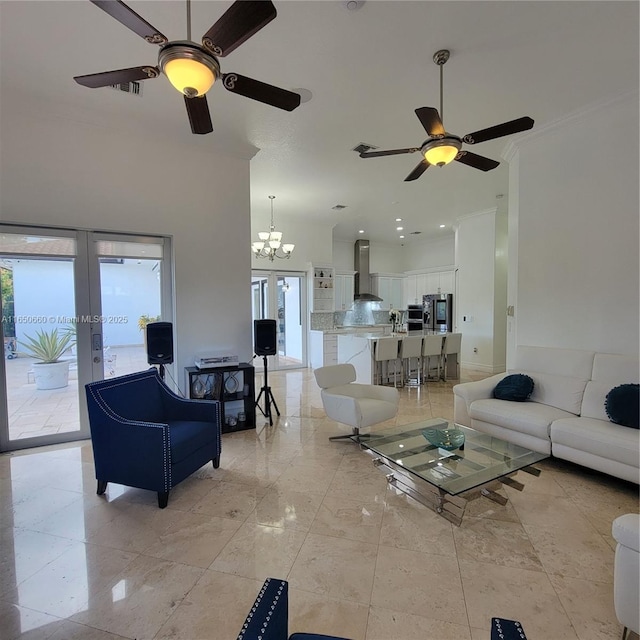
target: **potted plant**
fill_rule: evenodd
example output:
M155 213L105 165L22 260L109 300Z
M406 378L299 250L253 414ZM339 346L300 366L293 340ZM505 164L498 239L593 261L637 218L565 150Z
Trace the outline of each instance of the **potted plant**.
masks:
M68 385L69 361L60 359L64 352L75 344L75 336L68 333L59 333L57 328L50 331L37 331L35 336L25 336L26 342L17 341L25 349L27 355L37 358L39 362L34 363L34 376L37 389L52 389L65 387Z
M154 322L160 321L160 315L154 317L144 314L139 317L138 322L138 328L144 332L146 328L147 324Z

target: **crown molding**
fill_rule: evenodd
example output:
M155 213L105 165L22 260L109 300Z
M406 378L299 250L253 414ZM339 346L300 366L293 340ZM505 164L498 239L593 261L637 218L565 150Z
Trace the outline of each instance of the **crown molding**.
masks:
M505 160L510 161L521 147L534 140L546 135L551 132L563 127L572 122L583 120L597 112L604 109L608 109L618 104L635 99L637 102L639 94L638 88L614 96L599 100L589 104L582 108L569 113L549 122L533 128L528 132L518 136L515 140L511 140L504 148L501 155Z
M497 207L492 207L486 209L473 212L467 214L463 214L456 217L456 222L463 220L486 215L493 215L497 214Z

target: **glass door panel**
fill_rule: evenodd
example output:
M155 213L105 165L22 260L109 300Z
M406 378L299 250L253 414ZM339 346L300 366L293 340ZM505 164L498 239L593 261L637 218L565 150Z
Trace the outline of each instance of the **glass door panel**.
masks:
M99 268L99 285L100 299L93 304L102 325L94 328L93 336L101 330L102 358L102 377L110 377L147 369L146 326L150 321L171 320L171 313L163 313L162 294L164 281L170 281L163 273L164 238L131 240L121 236L110 236L95 233L93 237L93 247ZM100 358L94 352L94 359ZM99 303L99 312L95 307Z
M279 368L300 367L306 366L305 362L303 333L302 288L303 279L299 276L278 276L277 295L278 304L277 313L278 352L277 356Z
M76 322L78 314L76 300L77 250L75 234L54 236L37 233L10 233L3 230L0 234L0 255L3 357L0 366L0 382L4 387L3 401L0 405L0 449L5 450L87 437L87 430L81 428L79 403L78 348L76 340Z
M269 367L275 370L305 367L307 362L306 353L306 311L305 274L284 272L264 272L252 271L252 319L276 319L277 339L277 354L269 357Z

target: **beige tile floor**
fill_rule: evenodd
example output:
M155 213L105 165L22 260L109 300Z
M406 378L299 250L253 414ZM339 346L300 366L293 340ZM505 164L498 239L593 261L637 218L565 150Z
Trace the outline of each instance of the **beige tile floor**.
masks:
M263 580L270 575L290 582L290 630L337 634L356 640L489 640L491 616L520 619L530 640L616 640L620 632L612 604L614 543L610 535L612 520L619 514L638 511L638 487L558 461L540 463L544 473L538 478L522 474L526 487L522 493L505 488L510 501L504 508L483 498L472 502L459 529L390 486L357 445L326 439L345 429L324 417L318 390L309 370L270 372L270 384L283 416L272 425L224 436L220 469L205 466L171 492L168 509L159 510L153 493L110 484L106 496L96 497L91 445L85 442L0 455L0 635L1 639L110 640L117 638L192 640L235 638ZM423 389L404 388L397 424L411 423L422 417L452 417L452 383L435 382ZM463 371L463 380L484 376Z

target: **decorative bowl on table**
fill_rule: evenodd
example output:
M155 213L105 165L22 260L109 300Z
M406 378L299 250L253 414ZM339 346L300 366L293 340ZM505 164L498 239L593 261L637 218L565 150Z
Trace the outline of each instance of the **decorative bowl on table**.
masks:
M428 428L421 431L423 435L429 443L436 447L449 451L457 449L464 445L465 439L465 435L460 429L454 428Z

